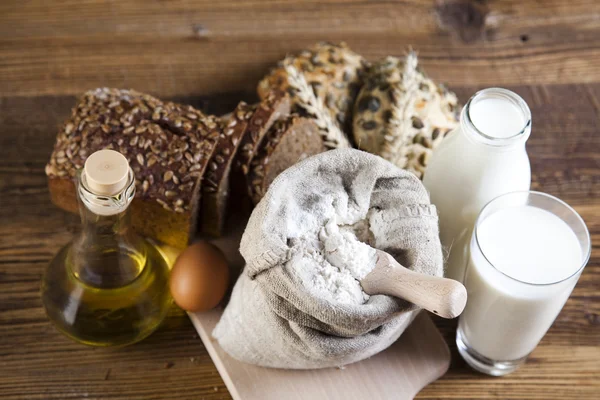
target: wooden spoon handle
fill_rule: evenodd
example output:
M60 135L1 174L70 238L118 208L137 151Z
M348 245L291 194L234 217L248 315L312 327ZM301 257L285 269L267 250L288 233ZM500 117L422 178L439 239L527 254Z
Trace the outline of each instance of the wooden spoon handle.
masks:
M404 299L439 316L450 319L459 316L462 312L466 304L467 296L466 288L459 281L419 273L408 269L401 265L391 256L383 251L377 250L377 262L375 268L360 282L366 294L385 294Z

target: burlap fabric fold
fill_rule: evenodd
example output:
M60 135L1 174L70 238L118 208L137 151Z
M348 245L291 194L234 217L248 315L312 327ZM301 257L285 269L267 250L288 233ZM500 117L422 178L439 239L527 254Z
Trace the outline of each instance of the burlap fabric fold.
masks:
M372 296L363 304L335 302L310 284L301 267L304 255L296 244L301 238L319 231L334 214L339 223L347 224L368 223L371 246L388 252L409 269L442 277L443 263L436 210L430 203L426 190L415 176L374 155L353 149L338 149L311 157L286 170L273 182L265 196L253 211L241 241L240 250L247 264L234 288L231 298L213 334L223 349L233 357L241 361L266 367L304 369L340 366L367 358L386 348L398 338L417 314L417 307L403 300L383 295Z

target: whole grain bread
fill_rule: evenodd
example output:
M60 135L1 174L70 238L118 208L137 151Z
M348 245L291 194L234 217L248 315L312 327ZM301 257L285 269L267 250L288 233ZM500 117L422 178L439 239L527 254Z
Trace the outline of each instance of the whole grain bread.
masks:
M236 158L236 167L245 175L247 174L252 160L260 145L263 138L270 128L276 121L289 115L291 111L291 105L290 98L284 93L276 91L272 91L264 97L264 99L255 107L255 111L251 117L246 130L241 139L240 149Z
M333 120L339 125L340 129L349 135L352 128L352 107L362 83L362 76L367 64L364 58L351 50L345 43L335 44L321 42L295 56L289 56L279 62L278 66L259 82L257 90L260 97L265 98L271 90L289 91L295 106L295 111L299 113L301 108L306 111L296 94L297 90L290 83L286 66L291 65L303 75L317 98L329 112Z
M230 174L232 165L247 129L249 122L255 111L255 107L241 102L232 113L230 117L223 121L223 126L217 147L210 161L202 184L201 231L204 235L218 237L222 235L227 215L230 190Z
M219 133L218 121L215 117L207 116L192 107L159 100L149 95L131 90L100 88L85 93L73 109L70 117L61 127L49 162L46 167L52 201L58 206L73 213L78 211L75 181L77 171L82 168L87 157L97 150L110 149L118 151L127 158L135 174L136 196L130 208L134 228L140 233L177 247L184 247L195 232L200 195L201 180L218 141Z
M399 167L410 171L422 178L433 150L452 128L457 126L460 107L456 96L442 85L436 83L419 69L417 55L411 51L406 58L387 57L370 68L365 78L365 83L359 94L354 107L354 124L353 128L354 140L358 148L377 154L393 163Z
M327 149L319 132L319 128L313 119L304 118L294 114L285 119L275 122L265 137L264 143L252 161L250 170L247 176L248 191L253 203L257 204L266 192L269 186L278 175L286 169L306 157L326 151Z

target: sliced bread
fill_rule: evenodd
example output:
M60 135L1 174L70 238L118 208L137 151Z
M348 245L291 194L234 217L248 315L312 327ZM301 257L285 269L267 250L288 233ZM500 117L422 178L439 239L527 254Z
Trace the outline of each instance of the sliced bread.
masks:
M241 139L240 149L236 158L236 167L245 175L247 174L252 160L263 138L270 128L276 121L289 115L291 111L291 105L289 96L281 92L272 91L257 105L253 114L251 117L246 130Z
M247 129L249 121L254 113L254 107L242 101L227 120L223 121L223 126L217 147L210 161L202 184L201 231L203 235L218 237L222 235L225 221L226 221L230 188L230 175L231 167L241 144L241 140Z
M134 228L143 235L148 236L177 247L184 247L195 232L200 196L200 183L219 137L219 129L216 118L205 115L192 107L161 101L149 95L131 90L100 88L85 93L72 111L71 117L61 127L49 162L46 167L51 198L56 205L68 211L74 212L78 210L75 179L77 171L82 168L87 157L99 149L112 149L118 151L127 158L136 177L136 195L130 208Z
M259 151L252 161L250 170L247 176L248 191L253 203L257 204L264 195L272 181L283 171L306 157L326 151L326 147L319 132L319 128L312 119L292 115L284 120L279 120L271 127Z

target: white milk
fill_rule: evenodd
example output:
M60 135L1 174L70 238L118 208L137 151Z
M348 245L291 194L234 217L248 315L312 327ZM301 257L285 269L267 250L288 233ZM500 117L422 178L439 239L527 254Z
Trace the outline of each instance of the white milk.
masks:
M548 211L535 207L522 205L498 210L486 217L479 225L471 243L471 255L465 282L468 292L468 301L459 323L459 328L468 345L478 353L492 360L503 361L517 360L527 356L533 350L549 328L567 300L579 276L577 272L583 261L581 245L573 230L561 219Z
M449 252L446 273L447 277L462 281L468 258L468 247L472 231L476 218L483 206L496 197L509 192L529 190L531 177L530 163L524 146L530 132L530 112L525 102L515 93L502 89L492 88L478 92L467 104L462 111L460 124L440 145L434 152L425 174L423 182L430 193L432 203L436 205L440 219L440 238L445 249Z
M521 131L527 122L521 110L513 103L502 98L492 98L486 98L471 104L469 115L474 126L481 132L493 138L508 138L517 134Z

